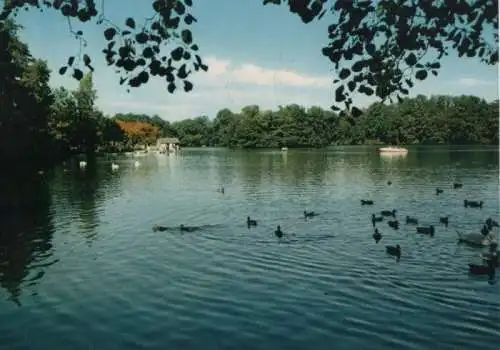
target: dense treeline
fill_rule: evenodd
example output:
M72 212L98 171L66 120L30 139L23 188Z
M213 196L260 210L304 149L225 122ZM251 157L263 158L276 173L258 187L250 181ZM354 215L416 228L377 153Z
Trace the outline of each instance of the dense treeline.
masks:
M498 144L498 101L489 103L479 98L471 96L448 97L444 96L408 98L397 104L387 105L377 103L368 107L360 118L341 118L335 112L317 107L305 108L295 104L282 107L274 111L263 111L257 106L246 106L238 114L226 109L221 109L213 119L203 116L170 123L156 115L118 114L108 118L94 106L98 95L94 88L91 74L85 75L74 92L63 88L51 89L49 85L50 72L46 62L32 57L28 47L18 39L18 27L11 21L0 27L0 157L9 163L26 164L48 163L63 159L77 153L114 152L130 149L139 144L154 144L158 137L178 137L182 146L217 146L235 148L282 147L324 147L329 145L374 143L393 144Z
M123 143L126 135L116 122L104 116L95 106L97 95L93 87L92 76L87 74L80 82L79 87L73 92L61 87L53 90L49 86L50 71L46 62L32 57L27 45L19 41L18 32L20 27L10 21L0 24L0 158L10 164L38 166L65 158L75 153L93 153L101 149L112 149Z
M212 121L206 116L169 123L157 117L137 116L131 114L126 117L118 114L118 118L150 123L161 128L159 134L178 137L182 146L217 146L234 148L311 147L323 147L331 145L362 144L498 144L499 101L489 102L474 96L434 96L430 98L420 95L414 98L408 98L397 104L387 105L378 102L368 107L360 118L354 119L340 117L334 112L317 107L305 108L295 104L282 107L275 111L261 111L258 106L246 106L238 114L226 109L220 110Z

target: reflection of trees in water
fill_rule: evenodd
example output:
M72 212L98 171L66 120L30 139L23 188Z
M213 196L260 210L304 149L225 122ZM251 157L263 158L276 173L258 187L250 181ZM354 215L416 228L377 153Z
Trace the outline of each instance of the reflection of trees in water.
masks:
M326 170L329 166L325 151L291 150L284 155L281 151L247 151L235 152L235 161L233 166L237 168L242 181L245 185L245 189L248 193L259 191L263 182L270 184L287 184L296 185L301 187L318 186L324 183Z
M41 279L45 272L45 268L56 262L52 258L52 238L54 230L52 220L50 191L46 182L47 174L42 177L33 176L29 178L23 178L19 176L12 178L1 178L0 182L3 189L0 199L0 284L10 295L11 300L20 306L21 287L23 283L35 284Z
M101 205L109 196L112 191L116 191L119 186L113 186L120 180L122 168L113 174L110 164L101 164L97 159L93 158L87 160L87 167L79 170L78 161L68 162L64 166L56 168L54 180L51 187L55 198L54 208L57 213L58 222L62 224L72 224L76 218L79 225L77 228L85 237L89 245L97 238L97 228L100 222L99 209Z

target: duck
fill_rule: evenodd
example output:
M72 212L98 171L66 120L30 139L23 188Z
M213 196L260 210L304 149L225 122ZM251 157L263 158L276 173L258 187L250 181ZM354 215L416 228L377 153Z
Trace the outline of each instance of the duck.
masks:
M448 226L449 222L449 217L447 216L443 217L440 217L439 219L440 223L444 224L446 228Z
M376 217L375 214L372 214L371 220L374 227L375 227L375 223L378 222L379 222L383 221L383 217L382 216Z
M481 208L482 210L483 205L483 201L474 201L464 200L464 207L479 208Z
M382 235L376 227L375 230L373 234L373 237L377 244L381 239L382 237Z
M388 225L392 228L396 230L400 229L399 228L399 222L396 220L391 220L393 221L388 221Z
M373 205L374 203L374 201L372 200L361 200L361 205Z
M443 189L437 188L436 189L436 195L440 195L438 194L443 193Z
M119 168L119 166L117 164L113 163L111 165L111 169L114 170L120 169Z
M252 226L257 226L257 222L256 220L252 220L249 215L248 217L247 215L247 224L249 227Z
M394 256L399 260L401 256L401 249L399 244L395 245L397 246L386 246L386 251L388 255Z
M379 213L383 216L391 216L395 217L396 215L397 210L393 209L392 211L390 210L384 210Z
M462 188L464 186L460 183L454 183L453 186L454 189Z
M431 225L427 227L416 227L417 233L422 234L426 234L434 237L435 229L433 225Z
M480 232L483 236L487 236L490 232L491 231L490 227L486 224L484 224Z
M279 238L282 238L283 237L283 233L281 229L280 225L278 225L276 230L274 231L275 235Z
M406 217L406 224L411 224L418 225L418 219L413 217L407 216Z
M485 265L469 264L469 273L475 275L488 275L489 279L493 279L495 275L495 266L491 265Z
M164 226L156 225L154 226L153 227L153 231L156 232L158 231L162 232L168 230L168 227Z
M318 214L313 211L309 212L308 213L305 209L304 212L304 216L305 218L317 216Z
M217 192L219 192L223 194L224 194L224 186L220 185L218 189L217 187Z
M498 222L494 220L491 217L489 218L485 221L485 223L488 227L490 230L494 227L500 227L500 226Z
M390 185L388 186L392 185L392 181L389 180L387 183L387 185Z
M188 232L193 232L199 229L199 227L186 226L182 224L179 227L181 231Z

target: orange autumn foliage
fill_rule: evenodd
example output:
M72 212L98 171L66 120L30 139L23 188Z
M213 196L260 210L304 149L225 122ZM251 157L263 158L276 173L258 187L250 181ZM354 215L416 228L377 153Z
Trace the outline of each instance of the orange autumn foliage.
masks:
M117 120L116 122L123 131L127 137L132 143L137 144L154 144L160 135L160 128L146 122L134 121L125 121Z

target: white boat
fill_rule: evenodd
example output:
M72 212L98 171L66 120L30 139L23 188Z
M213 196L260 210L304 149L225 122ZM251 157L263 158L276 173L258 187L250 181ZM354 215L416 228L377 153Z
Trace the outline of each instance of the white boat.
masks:
M381 147L383 148L378 148L378 152L381 153L402 154L404 154L408 153L408 149L400 147Z

